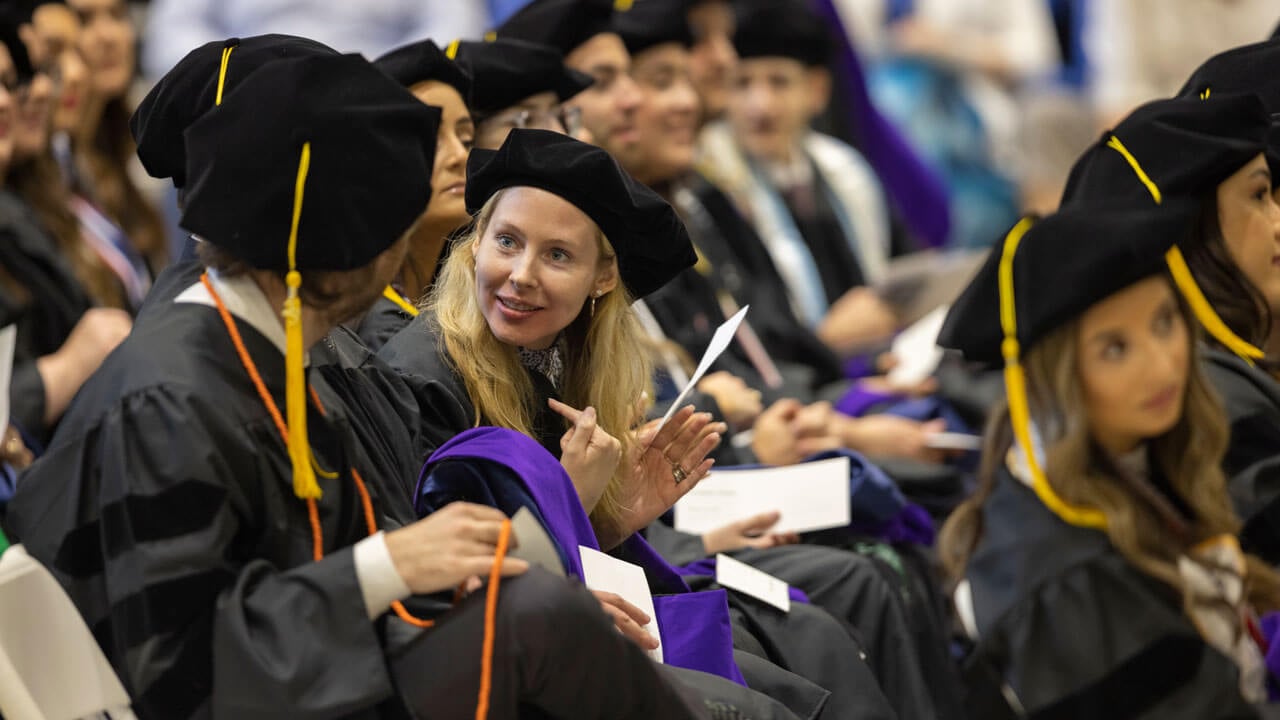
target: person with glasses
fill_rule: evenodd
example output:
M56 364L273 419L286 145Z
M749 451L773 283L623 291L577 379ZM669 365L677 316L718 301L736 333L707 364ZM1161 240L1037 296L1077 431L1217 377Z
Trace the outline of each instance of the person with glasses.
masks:
M592 85L592 77L565 67L562 54L553 47L509 38L499 38L489 42L461 42L458 47L456 60L472 77L473 84L470 105L476 124L476 148L498 149L512 129L536 129L556 131L583 139L580 135L582 128L580 109L564 104Z

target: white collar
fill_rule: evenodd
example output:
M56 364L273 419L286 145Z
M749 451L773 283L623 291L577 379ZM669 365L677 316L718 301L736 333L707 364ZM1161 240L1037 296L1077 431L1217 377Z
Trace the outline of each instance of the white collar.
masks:
M270 303L265 294L253 279L247 275L226 278L221 276L214 270L210 269L208 275L211 283L227 309L234 317L248 324L272 343L282 354L286 353L286 336L279 311ZM175 298L174 303L189 303L216 307L216 303L203 283L198 281ZM304 358L304 363L309 363L309 352Z

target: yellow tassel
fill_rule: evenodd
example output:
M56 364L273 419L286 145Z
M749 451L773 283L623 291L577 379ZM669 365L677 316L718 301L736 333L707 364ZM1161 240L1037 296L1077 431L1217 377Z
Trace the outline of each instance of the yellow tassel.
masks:
M634 0L615 0L614 5L614 10L618 12L628 12L633 6Z
M383 296L398 306L403 311L412 317L419 316L420 310L400 295L398 292L388 285L383 290Z
M1175 283L1204 329L1226 348L1251 365L1257 360L1266 356L1263 351L1236 335L1217 314L1196 283L1179 248L1175 244L1166 254L1166 261Z
M286 411L289 434L288 448L292 464L294 492L299 499L319 499L322 494L313 468L306 423L306 399L303 339L300 296L301 276L297 270L296 254L299 226L306 179L309 169L311 147L309 142L303 145L296 182L293 212L288 248L288 261L289 271L286 277L288 292L282 313L285 322L286 342Z
M460 46L460 39L456 39L447 46L445 53L446 57L451 60L455 60Z
M1238 336L1221 319L1198 286L1179 248L1175 244L1166 254L1166 263L1177 287L1188 303L1197 319L1207 332L1221 344L1247 363L1253 365L1255 360L1265 356L1264 352ZM1147 187L1156 205L1163 203L1159 189L1141 167L1137 160L1124 146L1117 136L1112 135L1107 145L1121 154L1130 165L1139 179ZM1204 97L1209 96L1206 89Z
M236 46L231 46L223 49L215 100L215 106L221 105L222 101L224 90L230 55Z
M1049 483L1036 455L1030 432L1030 415L1025 384L1025 377L1020 361L1020 347L1017 340L1016 319L1016 298L1013 285L1013 263L1017 248L1023 236L1034 222L1029 218L1025 218L1013 228L1005 239L999 269L1000 317L1004 338L1000 349L1005 362L1005 379L1011 422L1016 441L1022 449L1032 476L1032 488L1043 504L1064 521L1075 526L1103 529L1107 525L1106 516L1099 510L1071 505L1061 498Z
M498 37L496 31L489 31L484 34L483 39L486 42L494 42Z

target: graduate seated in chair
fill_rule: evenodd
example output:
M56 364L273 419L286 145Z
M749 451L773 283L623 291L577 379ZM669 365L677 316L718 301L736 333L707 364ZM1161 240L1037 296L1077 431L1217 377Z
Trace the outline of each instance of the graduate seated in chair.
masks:
M1280 59L1280 47L1273 42L1234 50L1209 60L1191 79L1181 98L1155 101L1138 108L1085 153L1075 165L1062 202L1068 207L1150 207L1171 197L1188 198L1199 206L1169 265L1185 268L1179 282L1205 332L1203 359L1207 377L1223 399L1232 433L1223 464L1235 509L1245 523L1240 535L1244 547L1275 564L1280 558L1280 386L1269 372L1277 366L1268 347L1275 309L1280 307L1280 267L1271 261L1280 251L1280 207L1271 195L1273 150L1268 144L1273 122L1263 103L1252 94L1231 94L1265 82L1253 74Z
M573 490L575 513L589 529L591 544L607 552L633 553L656 560L638 534L702 479L713 464L708 457L725 427L689 407L681 408L664 427L642 423L652 376L631 304L695 261L683 226L669 204L627 175L604 150L549 130L512 130L499 151L473 150L468 172L467 203L477 214L473 229L454 248L424 312L384 346L378 355L401 374L419 402L424 458L476 426L488 425L519 432L559 461ZM733 624L765 656L831 693L821 717L879 717L888 709L853 637L825 612L803 605L784 618L766 613ZM742 667L748 685L768 693L777 689ZM526 483L555 483L555 476L539 473L523 477ZM661 590L704 599L678 582ZM751 609L730 594L734 610L746 613ZM824 660L800 647L828 649ZM729 610L720 594L720 616Z
M186 228L204 238L204 276L145 318L81 392L45 458L21 478L9 515L16 538L57 577L79 609L144 718L402 717L406 714L451 718L539 713L552 717L710 717L712 709L662 674L634 645L617 634L590 594L504 555L510 539L506 516L491 508L459 503L413 523L403 481L362 451L346 406L332 402L323 375L308 367L327 332L368 307L402 264L411 232L428 201L440 110L426 106L359 56L332 55L275 61L244 79L186 131ZM451 606L422 596L452 589L477 575L491 578L488 589ZM593 697L584 687L609 688Z
M890 306L870 289L882 276L892 253L889 212L881 184L868 163L855 149L811 129L810 122L828 103L831 81L826 66L831 45L828 30L804 1L762 0L740 4L734 44L739 57L725 123L711 126L702 135L700 169L729 196L761 237L784 293L804 323L843 358L882 343L897 330L898 320Z
M967 359L1004 367L1009 403L990 422L979 491L951 517L942 534L942 556L958 582L955 607L974 645L967 660L972 717L1253 718L1273 686L1264 657L1275 622L1257 616L1280 607L1280 578L1262 560L1242 553L1234 535L1239 529L1219 464L1228 439L1225 419L1200 367L1194 318L1166 269L1166 253L1189 229L1199 204L1186 198L1167 197L1144 208L1067 208L1038 222L1026 219L1013 228L951 310L939 342L963 352Z

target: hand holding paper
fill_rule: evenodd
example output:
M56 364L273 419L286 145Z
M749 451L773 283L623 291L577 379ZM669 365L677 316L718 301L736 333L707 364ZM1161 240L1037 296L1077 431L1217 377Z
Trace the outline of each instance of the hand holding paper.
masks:
M738 328L749 309L749 305L744 307L722 324L715 332L704 354L690 380L671 405L658 427L660 431L678 410L689 394L696 386L716 359L723 353L733 339Z
M622 608L628 606L639 611L650 620L642 627L659 644L649 650L650 656L658 662L663 662L660 633L655 619L656 615L653 601L643 569L635 565L583 546L579 546L585 584L600 597L600 593L616 595L623 603L606 602L609 606L621 610L632 622L637 622L635 614ZM618 618L614 615L616 623Z
M753 515L774 510L780 511L780 519L770 532L800 532L848 525L851 519L849 484L850 465L847 456L786 467L715 471L678 503L675 509L675 528L680 531L701 534Z

